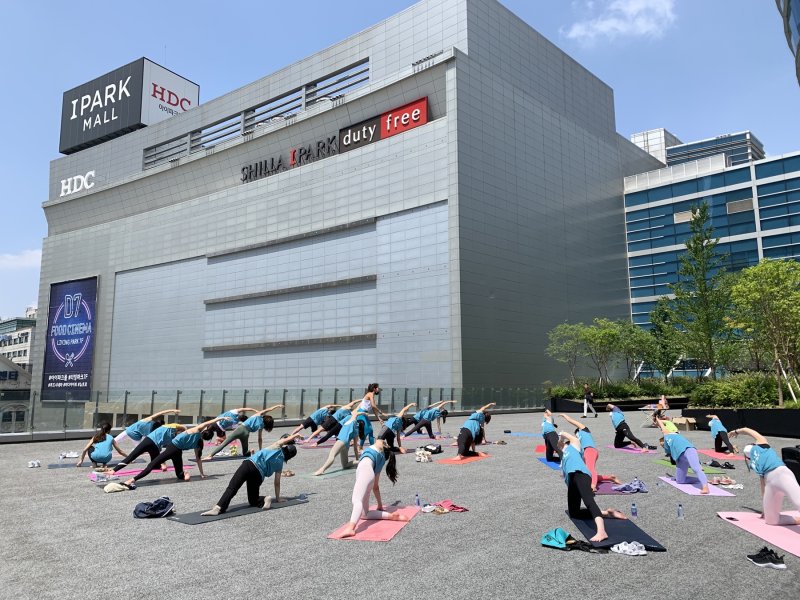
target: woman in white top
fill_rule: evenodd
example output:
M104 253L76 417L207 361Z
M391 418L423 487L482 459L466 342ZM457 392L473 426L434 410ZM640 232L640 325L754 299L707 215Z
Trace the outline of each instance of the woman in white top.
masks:
M371 446L375 441L373 430L367 413L371 412L375 415L381 425L383 425L383 415L377 406L375 399L375 395L380 393L380 388L378 383L370 383L367 388L367 392L358 407L358 434L361 446L362 448L368 436Z

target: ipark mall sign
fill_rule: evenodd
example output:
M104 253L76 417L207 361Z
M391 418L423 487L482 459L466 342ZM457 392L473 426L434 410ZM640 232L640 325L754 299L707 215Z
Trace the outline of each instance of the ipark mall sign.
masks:
M145 58L144 57L66 92L63 97L59 152L68 154L90 147L189 110L199 103L199 86Z

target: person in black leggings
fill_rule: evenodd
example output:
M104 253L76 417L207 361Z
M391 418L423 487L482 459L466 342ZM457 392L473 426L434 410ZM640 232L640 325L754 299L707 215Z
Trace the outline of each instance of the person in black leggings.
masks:
M606 410L612 414L610 416L616 432L614 442L614 448L624 448L628 446L632 443L639 447L643 453L648 451L648 446L635 436L626 422L624 415L619 408L612 404L606 404ZM631 441L625 441L626 438Z
M567 488L568 515L573 518L586 519L588 515L593 519L597 527L597 534L589 539L590 541L597 542L608 538L603 517L621 519L627 519L625 515L614 509L601 510L595 500L595 495L591 487L591 475L581 456L581 447L578 438L562 431L559 435L559 450L561 454L561 468ZM581 502L585 505L587 509L581 509Z
M134 449L121 461L113 467L113 473L125 468L137 458L146 452L149 456L151 461L155 459L161 451L159 445L148 435L144 435ZM162 417L152 419L152 425L151 432L156 430L164 426L164 421Z
M362 399L358 399L351 402L335 411L333 415L325 418L319 428L317 428L307 440L310 440L324 431L326 434L309 445L313 447L323 444L332 437L338 435L342 425L350 419L352 409L355 405L360 403Z
M448 411L441 408L447 404L455 404L457 401L441 401L417 412L414 416L414 427L404 434L406 436L421 432L425 429L430 439L437 439L432 430L432 421L437 420L438 435L441 435L441 421L446 421Z
M481 443L484 437L484 426L491 421L491 414L485 411L485 407L474 413L466 420L459 433L457 440L458 449L457 453L456 460L473 457L486 456L488 454L474 450L476 445Z
M415 402L405 406L395 415L390 416L385 419L384 424L376 439L386 441L386 446L393 452L405 453L407 451L402 446L400 434L404 427L410 425L412 421L411 417L404 416L408 410L415 405Z
M558 445L559 440L555 428L555 424L553 420L551 410L545 409L542 421L542 433L545 444L546 460L549 462L557 462L561 460L561 454Z

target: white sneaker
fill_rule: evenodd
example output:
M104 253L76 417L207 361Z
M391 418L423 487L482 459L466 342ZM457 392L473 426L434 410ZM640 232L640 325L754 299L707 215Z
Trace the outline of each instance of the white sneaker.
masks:
M27 468L34 468L35 466L35 461L29 461L27 466L29 467Z

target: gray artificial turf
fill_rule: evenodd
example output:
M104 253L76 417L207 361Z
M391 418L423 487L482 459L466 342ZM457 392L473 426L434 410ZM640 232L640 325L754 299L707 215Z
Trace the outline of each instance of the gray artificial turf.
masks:
M638 456L604 449L614 436L607 415L587 420L600 449L600 473L615 473L626 481L638 475L652 490L647 495L598 497L599 505L629 512L631 500L639 507L638 525L667 547L667 552L640 557L563 552L540 547L541 534L558 525L581 537L565 514L566 490L560 474L536 461L533 449L540 439L503 435L502 431L539 432L539 415L496 415L488 429L490 439L504 439L508 445L483 447L494 459L456 466L417 462L411 457L399 457L400 479L394 487L382 476L384 503L412 503L416 493L429 502L448 498L470 510L460 514L420 514L389 543L358 543L329 540L325 536L349 519L353 477L314 480L298 477L283 479L285 494L310 493L312 501L291 510L266 512L189 528L166 520L138 520L131 517L134 504L166 494L172 498L179 512L206 510L218 499L239 462L206 463L206 472L221 477L201 481L195 468L189 484L141 487L134 492L103 494L86 478L87 469L28 469L27 461L55 462L59 451L80 450L85 442L54 442L0 446L0 499L4 514L0 540L0 597L37 599L150 598L189 599L209 595L236 598L341 598L357 596L411 599L580 597L590 599L633 598L800 598L800 558L786 556L787 572L756 568L744 558L765 544L759 539L720 520L714 513L760 507L757 478L740 463L728 474L746 486L730 498L696 498L655 482L666 470L653 462L653 454ZM314 471L325 459L325 451L301 450L288 467L298 474ZM698 448L710 446L709 432L686 433ZM636 434L649 443L657 442L656 430L636 428ZM455 436L463 418L449 420L443 430ZM685 521L675 518L678 501L685 507ZM772 438L775 447L799 442ZM456 449L445 445L443 457L453 456ZM272 481L264 484L261 492L272 494ZM284 432L277 428L268 438L273 441ZM151 478L169 478L175 475L154 473ZM245 502L244 489L233 503Z

